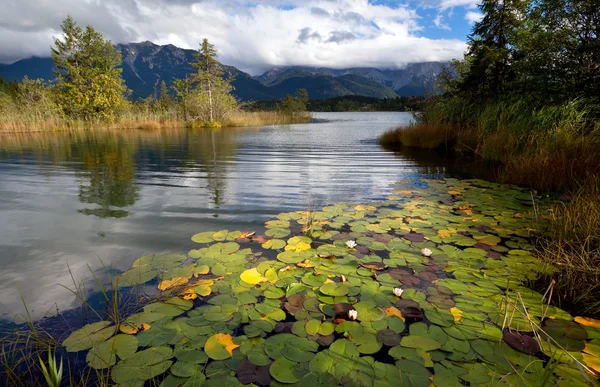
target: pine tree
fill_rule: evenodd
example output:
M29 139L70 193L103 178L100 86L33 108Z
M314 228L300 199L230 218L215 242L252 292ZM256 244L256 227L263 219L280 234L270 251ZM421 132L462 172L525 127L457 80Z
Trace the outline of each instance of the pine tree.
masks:
M214 45L210 44L206 38L205 38L201 44L199 49L194 56L199 60L193 66L197 68L196 81L204 88L208 95L209 106L210 110L210 121L214 123L214 110L212 93L215 85L223 75L223 72L220 64L217 59L218 55Z
M52 50L52 57L55 66L56 86L58 92L60 105L68 116L87 120L98 119L112 119L115 114L126 102L124 95L126 89L122 76L121 61L121 55L113 46L110 41L106 41L102 35L89 26L84 29L78 26L73 18L69 16L62 22L63 39L55 38Z
M218 60L217 52L214 46L204 39L195 55L197 61L191 64L197 71L192 80L195 89L192 95L193 104L196 109L193 119L212 125L217 125L224 115L238 107L237 103L231 94L233 87L231 86L232 78L224 79L224 72L221 64Z
M515 76L511 69L511 62L514 57L514 43L524 21L527 4L527 0L483 0L479 7L484 16L474 27L469 37L469 48L466 58L470 68L460 87L463 91L473 92L481 97L490 98L496 97L506 91L506 87Z

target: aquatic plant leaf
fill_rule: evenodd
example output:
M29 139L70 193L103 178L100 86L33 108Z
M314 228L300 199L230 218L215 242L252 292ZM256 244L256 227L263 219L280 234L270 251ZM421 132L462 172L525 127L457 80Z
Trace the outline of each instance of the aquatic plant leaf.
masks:
M265 235L270 237L277 238L283 238L287 236L291 233L289 229L283 228L269 228L265 233Z
M505 330L503 334L503 340L511 347L516 350L530 355L534 355L540 352L540 347L537 341L532 337L527 335L523 335L516 331Z
M585 364L592 369L597 372L600 373L600 357L596 356L593 356L586 353L582 353L582 357Z
M209 338L204 346L204 350L209 357L214 360L224 360L229 358L233 356L233 350L239 347L239 345L233 343L232 336L228 334L219 333L214 335Z
M379 341L383 343L385 346L392 347L400 344L401 338L399 334L395 331L391 329L385 329L378 331L376 335Z
M126 359L132 356L136 353L138 346L138 339L134 336L119 334L102 343L95 345L88 353L86 359L87 362L90 367L96 369L104 369L110 367L116 363L116 359L115 354L120 359Z
M437 341L433 339L423 336L409 335L411 336L406 336L402 338L400 345L404 347L419 349L426 351L430 351L440 349L442 345Z
M255 285L268 280L259 273L256 268L252 268L252 269L245 270L240 276L241 280L249 284Z
M200 233L196 234L191 238L193 242L198 243L209 243L213 242L213 236L214 232L202 232L204 233Z
M596 328L600 328L600 320L595 319L587 317L583 317L579 316L574 318L574 321L580 324L581 325Z
M282 249L286 246L286 242L284 240L276 239L272 239L262 244L261 247L265 249L281 250Z
M119 287L127 287L144 284L150 281L156 277L158 273L151 266L147 265L143 265L141 266L135 267L115 277L115 281Z
M277 259L282 262L290 264L295 264L304 261L304 259L300 254L300 253L293 251L286 251L279 254L278 253Z
M386 317L386 314L384 310L378 307L376 303L372 301L361 301L353 306L358 314L357 320L367 322L377 321L382 319Z
M359 265L365 268L378 271L386 270L388 267L389 266L382 262L366 262L364 263L360 263Z
M342 283L338 284L339 283L325 283L319 288L320 292L326 295L337 297L335 296L344 296L348 294L350 289L349 288L346 284Z
M289 360L298 363L307 362L313 359L315 355L314 353L292 346L285 346L281 351L282 355Z
M157 288L162 291L163 291L176 287L182 286L189 282L189 278L185 277L174 277L169 280L165 280L161 281Z
M119 325L119 331L125 334L132 335L134 335L140 332L145 331L151 329L150 325L146 323L142 323L142 324L137 326L124 323Z
M109 327L110 322L106 321L101 321L93 324L89 324L78 330L72 333L63 341L63 346L67 348L67 352L76 352L86 350L91 348L96 344L104 342L113 335L115 331L115 327Z
M297 363L284 357L281 357L274 361L270 368L270 373L272 377L276 380L281 383L296 383L300 380L294 373L294 367Z
M416 387L421 386L428 386L430 381L431 374L426 368L419 364L409 360L398 360L396 363L396 367L400 370L399 374L400 380L399 378L400 383L399 384L403 386L412 386Z
M122 384L130 384L130 382L138 380L148 380L154 377L162 374L168 370L172 363L169 359L173 358L173 351L168 347L155 347L139 352L125 360L120 362L112 368L111 375L114 382Z

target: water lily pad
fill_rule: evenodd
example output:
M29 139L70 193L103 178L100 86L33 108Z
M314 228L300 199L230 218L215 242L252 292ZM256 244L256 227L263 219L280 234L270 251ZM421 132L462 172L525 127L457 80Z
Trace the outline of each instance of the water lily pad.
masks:
M337 296L343 296L348 294L350 289L349 288L345 283L326 283L319 288L320 292L327 295L336 297Z
M233 356L233 350L239 347L239 345L233 343L231 335L219 333L212 336L208 339L204 347L205 352L211 359L216 360L224 360L229 358Z
M68 352L76 352L86 350L91 348L96 344L104 342L113 335L115 331L115 327L109 327L110 322L106 321L101 321L93 324L89 324L78 330L70 334L63 342L63 346L65 346Z
M145 284L153 279L157 276L157 271L148 265L141 266L135 267L121 274L115 278L115 282L117 283L119 287L126 287Z
M423 336L409 335L411 336L406 336L402 338L400 345L404 347L419 349L426 351L430 351L440 349L442 345L440 343L433 339Z
M274 361L270 368L270 373L272 377L276 380L281 383L295 383L300 380L294 373L294 367L297 363L284 357L281 357Z
M401 338L399 334L394 330L390 329L384 329L379 331L378 331L376 335L378 340L386 346L391 347L395 346L399 344L400 344Z
M520 352L522 352L530 355L534 355L540 352L540 347L537 341L532 337L527 335L523 335L516 331L505 330L503 336L503 340L514 349Z
M198 243L209 243L213 242L213 236L214 232L202 232L204 233L200 233L196 234L191 238L193 242Z
M260 274L255 267L251 269L245 270L240 276L241 280L249 284L255 285L264 282L268 280Z
M275 238L283 238L287 236L291 233L289 229L281 228L271 228L266 231L264 235Z

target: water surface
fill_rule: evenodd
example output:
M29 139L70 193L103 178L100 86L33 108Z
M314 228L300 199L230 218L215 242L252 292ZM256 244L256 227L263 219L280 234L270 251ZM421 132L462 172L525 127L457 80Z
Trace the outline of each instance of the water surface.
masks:
M78 306L75 297L58 284L73 286L68 267L77 281L83 281L89 291L93 289L92 272L102 276L104 266L117 270L126 270L136 258L144 254L164 252L186 253L193 245L189 238L194 233L211 230L261 230L263 222L282 212L304 209L341 201L362 202L386 197L393 183L403 178L472 174L471 165L456 165L431 152L418 151L394 153L382 149L375 140L384 131L411 122L409 113L316 113L316 123L243 129L139 131L11 135L0 136L0 300L0 316L9 319L23 312L20 291L36 319Z

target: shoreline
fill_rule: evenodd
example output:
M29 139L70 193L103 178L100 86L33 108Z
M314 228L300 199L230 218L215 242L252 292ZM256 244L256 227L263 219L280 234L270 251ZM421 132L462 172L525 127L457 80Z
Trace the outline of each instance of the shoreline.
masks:
M26 133L46 133L86 131L133 130L154 130L184 128L232 128L253 127L307 123L313 121L312 114L297 114L291 115L274 112L239 112L226 117L220 125L208 125L198 124L192 121L185 121L177 118L163 118L143 115L131 118L121 118L113 122L100 121L96 122L63 119L58 121L29 121L25 120L5 122L0 122L0 135Z

